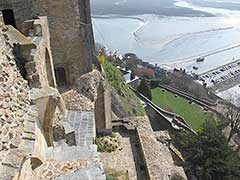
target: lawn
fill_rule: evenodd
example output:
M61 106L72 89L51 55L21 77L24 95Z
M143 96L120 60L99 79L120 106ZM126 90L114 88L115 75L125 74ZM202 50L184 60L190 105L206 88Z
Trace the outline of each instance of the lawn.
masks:
M171 112L173 112L183 117L195 130L199 129L205 120L209 119L214 117L211 117L210 113L204 112L201 107L193 103L194 104L189 104L188 100L184 98L180 97L174 97L176 96L172 93L165 91L164 93L160 88L156 88L152 90L152 101L157 105L162 108Z

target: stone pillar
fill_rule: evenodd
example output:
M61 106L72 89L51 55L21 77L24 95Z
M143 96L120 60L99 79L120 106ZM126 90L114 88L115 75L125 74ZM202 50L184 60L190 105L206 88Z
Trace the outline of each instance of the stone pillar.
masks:
M45 139L48 146L49 148L49 146L53 146L53 129L52 124L55 112L55 110L57 106L58 102L58 98L54 97L51 97L51 95L48 99L48 104L47 102L46 110L44 116L44 120L42 125Z
M37 128L43 135L44 139L40 138L39 141L43 142L44 140L48 147L53 145L53 126L52 128L53 121L57 106L59 107L60 105L61 109L60 112L64 113L65 111L64 105L61 103L59 103L60 99L60 95L56 89L48 87L40 89L33 89L31 94L31 98L38 108L39 120L39 122L37 122L38 127ZM43 144L45 143L41 143L39 144Z
M65 116L66 112L67 112L64 100L63 99L60 95L59 97L58 103L58 107L62 115Z
M108 82L107 83L105 79L105 82L101 82L98 88L97 97L97 99L95 103L95 115L96 129L98 134L101 135L107 135L112 133L112 129L111 104L111 97L110 88Z

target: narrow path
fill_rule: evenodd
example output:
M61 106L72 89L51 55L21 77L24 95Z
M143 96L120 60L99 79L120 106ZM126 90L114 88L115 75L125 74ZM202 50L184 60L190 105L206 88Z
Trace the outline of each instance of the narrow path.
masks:
M105 180L106 178L104 170L97 151L97 147L94 143L95 132L94 113L85 111L68 111L66 115L63 120L63 122L68 123L74 130L75 137L76 141L76 146L64 146L50 147L46 152L46 158L51 159L57 160L63 162L70 162L78 160L88 160L87 164L82 168L59 177L55 178L55 180L79 180L77 179L86 180Z
M93 144L94 138L94 133L95 135L94 128L94 114L93 112L81 111L68 111L67 115L66 116L63 121L65 121L67 122L74 128L76 141L77 146L88 146Z

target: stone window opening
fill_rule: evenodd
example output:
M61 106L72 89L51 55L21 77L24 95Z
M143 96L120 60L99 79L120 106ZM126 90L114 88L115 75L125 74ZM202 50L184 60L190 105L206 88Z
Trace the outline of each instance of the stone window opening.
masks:
M23 79L28 80L27 77L27 71L25 65L26 67L26 60L20 56L20 50L19 48L21 47L17 46L16 46L13 51L13 53L15 56L15 61L18 69L20 73L23 78Z
M12 25L15 29L16 27L17 29L16 24L14 13L12 9L4 9L6 10L2 10L2 14L4 23L6 25Z
M57 84L59 87L67 86L67 82L66 73L65 69L63 67L59 67L55 69L55 72Z

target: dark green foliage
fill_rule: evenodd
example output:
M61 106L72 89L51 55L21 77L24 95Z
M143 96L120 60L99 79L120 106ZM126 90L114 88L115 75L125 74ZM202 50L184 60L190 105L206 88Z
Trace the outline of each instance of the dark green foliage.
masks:
M175 174L169 179L172 180L185 180L182 176L176 173L177 174Z
M160 80L156 79L154 79L150 81L150 85L151 89L153 89L157 88L160 83Z
M166 73L164 74L160 75L162 76L157 76L157 78L156 79L160 82L158 83L164 85L168 85L172 82L171 81L167 74Z
M149 85L145 79L142 79L137 89L139 93L141 93L150 100L152 100L152 95L151 90Z
M186 162L185 166L192 170L196 176L200 179L207 180L229 180L240 179L240 159L236 152L235 152L228 147L227 139L225 137L222 133L221 129L212 121L207 121L197 135L193 135L192 133L186 132L182 132L177 134L174 138L174 142L177 146L182 152L185 158Z
M169 80L168 76L164 75L163 76L152 79L151 78L150 85L151 89L157 88L159 84L160 85L166 85L170 84L170 78Z

